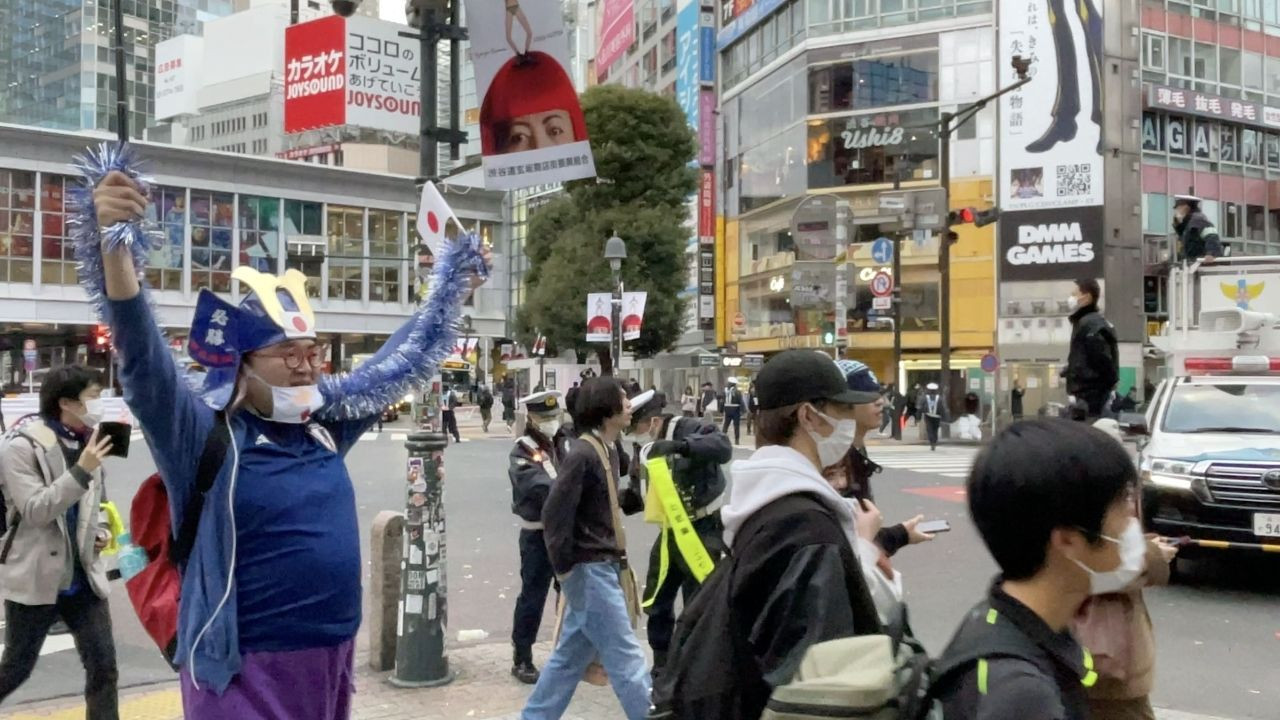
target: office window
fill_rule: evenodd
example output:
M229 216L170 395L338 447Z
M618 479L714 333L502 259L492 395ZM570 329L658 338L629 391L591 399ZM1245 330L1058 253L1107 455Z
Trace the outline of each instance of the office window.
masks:
M371 209L369 213L369 240L370 274L369 296L371 301L386 302L395 302L399 301L401 261L405 254L401 239L400 228L403 212Z
M66 191L75 185L77 179L46 173L41 176L41 202L42 250L41 272L42 282L50 284L75 284L77 280L73 245L69 238L70 230L66 222L65 204Z
M232 194L193 190L191 204L192 248L191 253L192 273L191 286L193 290L208 288L216 292L230 292L232 231L234 200Z
M1165 69L1165 37L1148 33L1144 33L1143 37L1144 41L1143 52L1143 64L1144 68L1155 70L1163 72Z
M152 202L148 207L148 219L160 229L160 235L156 240L148 259L147 280L151 287L166 290L182 290L182 271L184 264L184 252L185 230L187 219L186 192L183 188L154 186L151 195Z
M1245 89L1260 91L1264 89L1264 70L1263 55L1258 53L1246 52L1242 54L1242 82Z
M240 251L239 264L246 265L265 273L276 274L279 251L279 222L280 200L276 198L240 196Z
M0 170L0 281L29 283L33 281L33 270L32 263L34 239L35 172Z
M1239 50L1223 47L1219 47L1220 81L1224 84L1241 87L1243 79L1242 55Z
M328 210L329 299L361 300L362 263L364 252L364 213L360 208L329 205Z
M323 207L322 203L291 200L285 200L284 234L286 242L299 236L322 237ZM320 294L321 272L322 263L288 255L286 255L286 268L297 269L303 272L307 277L307 289L309 297L318 298Z

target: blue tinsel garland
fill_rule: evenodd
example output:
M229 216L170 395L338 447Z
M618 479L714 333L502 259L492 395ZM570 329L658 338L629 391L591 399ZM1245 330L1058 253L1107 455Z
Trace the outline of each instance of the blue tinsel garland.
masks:
M365 363L352 372L323 376L320 381L320 388L327 405L317 414L324 419L349 419L381 413L388 405L398 402L411 388L423 386L432 378L440 364L452 351L458 336L457 320L461 305L471 290L470 283L473 276L488 277L476 236L471 234L448 243L436 258L427 299L410 320L411 328L405 340L375 363Z
M470 234L448 243L436 258L428 297L409 320L411 327L404 340L375 363L368 363L351 372L324 376L318 381L326 404L317 415L323 419L338 420L367 417L376 414L414 388L426 384L451 352L459 334L456 324L462 303L469 293L472 276L488 277L477 236ZM76 158L73 164L83 177L70 194L72 238L80 281L99 317L106 321L106 292L102 253L123 245L130 250L148 303L153 303L142 276L147 264L147 252L156 236L142 221L118 224L100 233L93 202L92 191L111 170L123 172L140 185L145 195L150 185L140 171L135 153L129 145L105 143ZM156 331L164 343L163 335L157 326Z

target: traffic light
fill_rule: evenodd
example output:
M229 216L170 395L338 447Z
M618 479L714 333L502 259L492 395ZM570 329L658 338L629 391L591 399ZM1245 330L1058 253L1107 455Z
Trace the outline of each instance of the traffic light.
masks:
M91 333L91 350L94 352L107 352L110 348L110 329L104 325L95 325Z
M983 227L998 221L1001 212L997 206L980 210L972 207L967 207L950 211L948 215L948 226L963 224L972 224L976 227Z
M836 339L834 321L823 321L821 328L821 341L824 346L834 346Z

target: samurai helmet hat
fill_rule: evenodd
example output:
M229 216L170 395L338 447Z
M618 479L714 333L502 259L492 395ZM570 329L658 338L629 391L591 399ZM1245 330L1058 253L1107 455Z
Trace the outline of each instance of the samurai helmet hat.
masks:
M242 360L245 354L288 340L316 338L315 317L306 292L306 276L292 268L279 278L241 265L231 275L249 290L237 307L207 289L200 292L188 344L190 358L207 369L202 385L196 390L207 405L218 410L224 409L229 403Z

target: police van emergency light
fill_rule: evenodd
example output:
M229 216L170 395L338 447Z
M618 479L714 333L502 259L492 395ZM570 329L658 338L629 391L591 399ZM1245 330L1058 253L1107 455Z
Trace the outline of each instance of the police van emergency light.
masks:
M1202 311L1199 316L1199 328L1193 331L1151 338L1154 345L1171 356L1172 364L1178 374L1198 376L1236 374L1262 375L1275 373L1280 375L1280 333L1275 333L1277 317L1272 314L1233 308L1220 310Z

